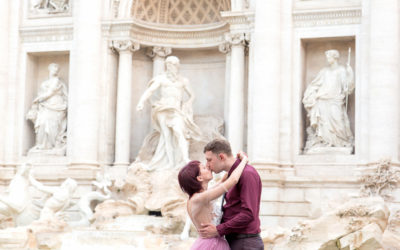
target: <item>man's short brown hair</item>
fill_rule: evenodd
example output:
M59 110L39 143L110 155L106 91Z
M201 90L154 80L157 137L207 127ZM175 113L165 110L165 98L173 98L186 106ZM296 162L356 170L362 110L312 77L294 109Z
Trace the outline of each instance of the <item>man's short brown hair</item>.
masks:
M204 149L203 153L205 153L208 151L210 151L215 154L224 153L228 156L232 156L232 152L230 144L227 140L219 139L215 139L211 141L204 147Z

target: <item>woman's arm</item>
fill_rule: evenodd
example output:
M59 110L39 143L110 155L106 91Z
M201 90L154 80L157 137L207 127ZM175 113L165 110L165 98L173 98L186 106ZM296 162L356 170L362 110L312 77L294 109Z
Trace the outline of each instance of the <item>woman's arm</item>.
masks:
M244 169L248 161L248 159L246 155L242 152L240 152L239 155L241 161L240 163L232 173L226 180L215 187L216 188L209 189L195 196L193 202L208 202L217 198L226 192L235 185L237 184Z

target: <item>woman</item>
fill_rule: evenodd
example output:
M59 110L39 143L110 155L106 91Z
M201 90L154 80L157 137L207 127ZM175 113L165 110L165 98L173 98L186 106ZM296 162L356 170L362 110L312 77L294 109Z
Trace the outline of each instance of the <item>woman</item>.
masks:
M196 228L199 229L202 223L213 223L216 225L220 223L221 216L222 216L220 204L215 204L211 202L221 196L237 183L248 161L247 157L242 151L238 155L241 160L241 162L228 178L226 174L221 182L208 190L208 183L213 177L210 169L198 161L191 161L184 167L180 171L178 175L179 184L183 191L189 195L189 199L187 205L187 210L190 217ZM198 238L193 245L191 249L194 250L199 249L230 250L229 246L226 240L220 236L215 238Z

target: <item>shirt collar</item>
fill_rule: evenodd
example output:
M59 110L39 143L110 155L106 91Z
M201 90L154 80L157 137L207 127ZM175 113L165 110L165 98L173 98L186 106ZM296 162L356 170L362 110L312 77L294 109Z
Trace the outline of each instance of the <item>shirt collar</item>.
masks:
M232 172L236 169L239 164L240 164L241 160L239 158L237 159L236 160L232 166L228 173L228 176L230 176Z

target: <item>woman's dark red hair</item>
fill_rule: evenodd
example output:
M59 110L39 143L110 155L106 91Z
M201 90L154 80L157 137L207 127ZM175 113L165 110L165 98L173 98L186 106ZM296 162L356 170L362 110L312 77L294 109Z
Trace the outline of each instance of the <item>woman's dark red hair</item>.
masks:
M200 162L198 161L191 161L181 169L178 175L178 178L179 184L182 190L190 196L188 197L192 197L192 195L200 191L202 188L201 181L200 183L197 179L197 175L198 177L200 173Z

